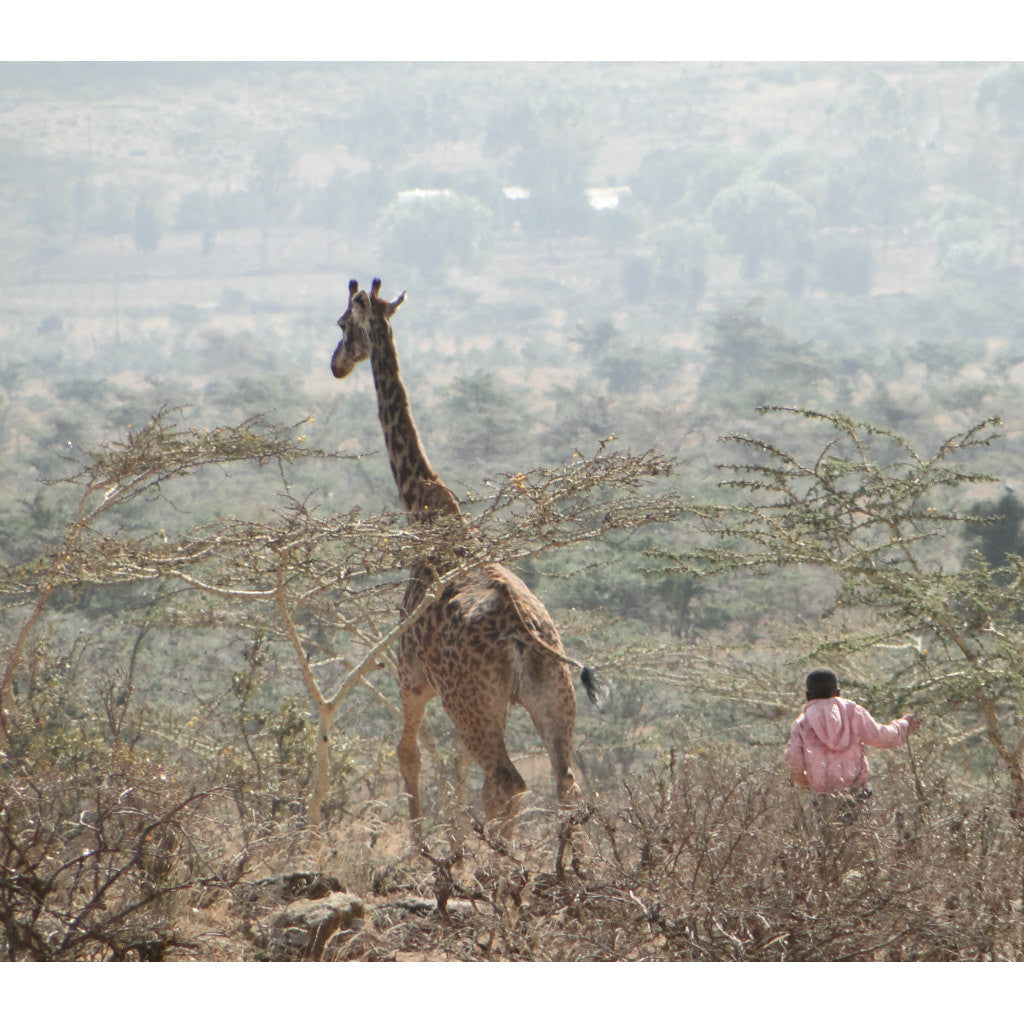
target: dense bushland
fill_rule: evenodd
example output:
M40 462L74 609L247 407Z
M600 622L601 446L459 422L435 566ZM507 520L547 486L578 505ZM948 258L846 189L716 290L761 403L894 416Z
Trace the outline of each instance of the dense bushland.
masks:
M302 934L290 946L275 927L276 915L297 900L348 891L359 913L331 931L316 956L326 959L817 961L1017 960L1023 938L1022 836L983 785L968 789L944 776L928 746L913 752L914 772L897 765L877 777L877 799L854 820L822 818L806 797L791 791L772 759L742 746L710 743L697 755L666 752L661 767L630 777L559 824L551 810L527 812L512 846L470 821L457 844L440 828L428 834L423 853L408 849L407 827L393 800L367 800L351 805L327 834L231 801L229 785L202 792L186 788L175 769L120 753L102 768L68 777L49 770L4 780L1 818L0 947L4 959L276 959L309 956Z

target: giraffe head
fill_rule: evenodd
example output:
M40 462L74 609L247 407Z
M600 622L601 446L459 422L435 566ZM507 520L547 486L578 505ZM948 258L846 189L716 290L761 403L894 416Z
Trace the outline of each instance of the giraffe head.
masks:
M344 378L350 373L356 364L369 356L370 344L368 328L371 305L370 300L365 291L360 291L356 280L349 280L349 301L347 309L337 322L342 334L331 360L332 373L337 378Z
M382 281L374 279L369 296L365 291L360 291L356 280L349 281L349 301L347 309L337 322L343 332L331 360L331 369L336 378L344 378L351 372L355 365L369 356L371 348L371 320L386 327L391 317L404 300L405 291L392 303L378 297Z

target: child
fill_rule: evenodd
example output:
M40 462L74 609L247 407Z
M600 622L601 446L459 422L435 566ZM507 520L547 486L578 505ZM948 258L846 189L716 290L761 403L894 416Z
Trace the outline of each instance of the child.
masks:
M811 671L806 680L806 702L801 714L793 723L785 755L793 783L814 793L842 793L864 800L872 794L868 784L869 770L864 747L891 748L901 746L918 727L919 720L911 713L886 725L879 725L867 710L850 700L841 697L836 674L827 668Z

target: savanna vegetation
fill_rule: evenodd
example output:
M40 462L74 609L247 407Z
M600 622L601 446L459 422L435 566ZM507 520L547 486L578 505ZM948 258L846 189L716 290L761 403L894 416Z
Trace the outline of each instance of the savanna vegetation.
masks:
M1024 381L1019 194L1024 161L1024 70L1015 65L27 65L0 67L0 203L7 241L0 262L5 299L0 326L0 957L10 960L456 959L461 960L1018 960L1024 950L1024 565L1020 401ZM603 713L580 702L576 739L584 803L568 817L554 812L541 744L526 717L512 709L508 744L533 790L512 845L494 835L461 798L450 724L436 705L426 721L428 827L423 849L411 849L394 749L399 724L392 651L406 566L439 547L463 567L497 557L514 566L547 604L572 655L596 668L609 696ZM351 276L409 296L392 325L428 455L477 527L471 537L411 527L398 511L367 371L336 383L327 368ZM778 764L807 668L824 661L879 719L915 710L925 721L909 747L873 756L876 799L855 821L820 821Z

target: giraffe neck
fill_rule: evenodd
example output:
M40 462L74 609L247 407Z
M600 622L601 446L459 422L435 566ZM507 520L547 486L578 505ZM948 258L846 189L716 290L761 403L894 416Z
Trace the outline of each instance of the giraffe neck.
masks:
M390 326L386 321L379 321L371 333L371 364L378 401L378 411L392 472L403 509L417 518L431 519L438 514L449 513L459 515L460 508L453 494L445 485L429 463L413 420L407 393L400 375L397 354Z

